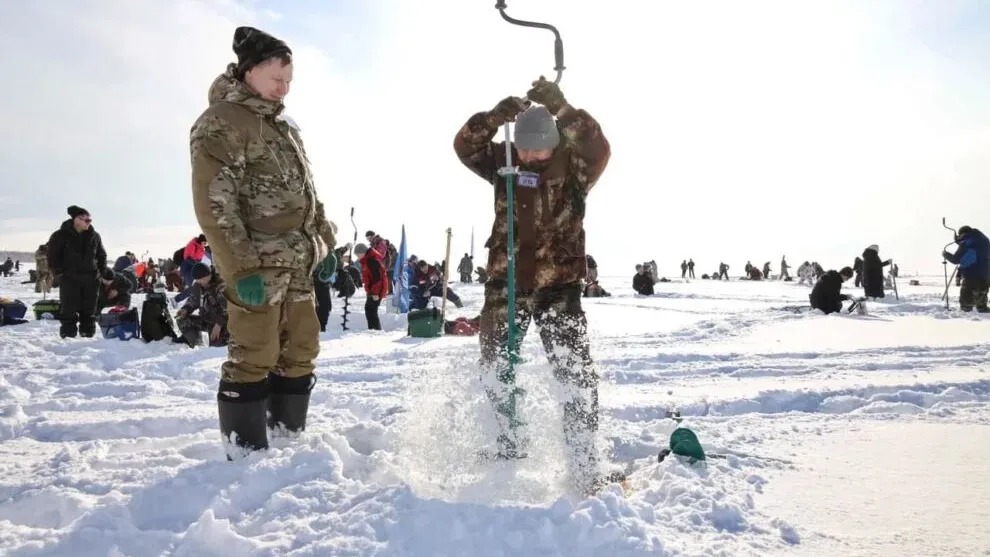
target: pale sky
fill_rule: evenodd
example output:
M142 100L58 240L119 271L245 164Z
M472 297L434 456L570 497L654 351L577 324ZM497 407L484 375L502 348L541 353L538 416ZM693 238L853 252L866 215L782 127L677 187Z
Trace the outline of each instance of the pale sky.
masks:
M613 147L612 161L588 200L587 246L606 274L631 274L635 263L656 258L662 274L675 274L680 260L692 256L704 273L727 261L735 275L749 259L755 264L818 260L827 268L840 268L874 242L906 272L941 273L940 249L951 239L939 221L990 229L990 36L990 4L976 0L774 0L685 2L672 0L508 0L510 16L551 22L562 31L567 69L560 85L570 102L597 117ZM3 204L0 250L34 250L66 217L70 203L88 208L113 257L127 250L166 257L199 232L191 206L188 131L205 104L208 86L230 60L233 29L253 24L288 42L296 56L295 78L286 111L301 125L322 198L345 243L353 234L348 215L354 205L360 237L369 227L396 242L405 223L412 253L437 260L443 257L445 228L454 228L453 258L468 252L471 227L476 227L476 261L482 265L493 216L491 188L460 165L452 150L452 137L472 112L489 109L508 94L522 95L539 74L553 75L553 44L550 32L510 26L500 18L492 0L355 0L271 2L256 0L48 0L0 4L0 49L6 53L5 101L0 107L0 200Z

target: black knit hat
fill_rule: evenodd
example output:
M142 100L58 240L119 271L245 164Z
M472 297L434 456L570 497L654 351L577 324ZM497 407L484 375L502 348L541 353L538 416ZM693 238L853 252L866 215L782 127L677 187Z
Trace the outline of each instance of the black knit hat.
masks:
M68 207L67 211L69 216L74 219L80 216L89 216L90 214L88 211L78 206L73 205Z
M193 279L196 280L207 277L211 276L212 272L210 267L203 263L198 263L193 266L192 273Z
M238 77L242 78L245 73L254 67L272 58L279 57L291 57L292 52L285 42L255 28L247 26L241 26L236 29L233 38L232 48L238 59L237 68Z
M112 281L115 277L115 272L110 268L104 268L101 273L102 280Z

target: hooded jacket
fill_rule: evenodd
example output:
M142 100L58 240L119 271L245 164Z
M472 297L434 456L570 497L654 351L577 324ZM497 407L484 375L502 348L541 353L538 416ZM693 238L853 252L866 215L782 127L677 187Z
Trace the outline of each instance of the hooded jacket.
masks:
M73 224L73 219L67 219L50 237L47 250L47 258L49 270L56 276L62 275L70 277L91 278L97 278L107 264L107 254L102 243L102 238L92 225L85 231L81 233L76 230Z
M962 234L958 242L959 247L954 254L945 253L946 259L954 264L959 265L959 273L963 278L985 280L990 280L990 239L979 230L971 228L966 233Z
M195 122L190 133L193 202L197 219L212 248L212 258L228 283L262 269L288 269L309 276L326 257L335 242L336 226L327 220L322 203L318 200L309 164L298 127L282 114L285 105L258 97L242 82L232 77L236 65L232 64L213 83L208 93L209 106Z
M890 264L890 260L882 261L875 246L870 246L862 253L863 263L862 281L866 298L867 297L881 298L885 297L884 288L883 267Z

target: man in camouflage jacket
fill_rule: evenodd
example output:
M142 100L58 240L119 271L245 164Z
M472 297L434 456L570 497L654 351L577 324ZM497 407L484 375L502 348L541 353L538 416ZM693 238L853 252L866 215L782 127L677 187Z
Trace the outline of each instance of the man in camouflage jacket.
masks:
M505 162L505 143L492 141L504 123L515 120L514 162L523 174L517 176L514 197L517 314L520 344L532 318L540 328L541 339L557 379L568 388L569 394L564 406L564 435L574 457L569 460L576 489L588 489L599 473L595 440L598 423L598 377L590 355L586 318L581 306L582 282L587 272L584 220L587 196L603 172L610 158L610 146L597 123L586 111L570 106L557 86L541 77L527 94L529 100L544 105L527 108L528 103L513 97L505 98L491 110L474 114L455 136L454 149L463 164L493 186L495 219L490 237L485 244L489 251L480 336L483 379L503 430L498 439L498 455L504 459L522 456L524 442L509 430L505 401L521 393L506 382L508 366L507 333L507 196L505 180L496 172Z
M176 316L176 323L184 340L191 346L201 345L201 334L207 332L210 347L226 346L229 341L227 302L225 295L226 285L220 276L203 263L197 263L192 270L193 282L190 295ZM198 309L198 314L194 314Z
M36 273L35 292L47 295L52 285L52 278L49 270L47 258L47 244L41 244L34 253L36 268Z
M196 217L212 248L214 262L227 286L229 343L227 361L222 364L218 396L221 432L225 440L236 432L237 445L249 450L268 448L266 425L295 432L304 429L310 391L315 383L314 361L319 351L319 324L314 305L312 273L335 243L335 226L326 219L323 205L319 202L298 126L283 114L284 102L292 76L292 52L284 42L252 27L239 27L234 34L233 49L239 60L216 78L209 90L209 105L191 128L192 190Z

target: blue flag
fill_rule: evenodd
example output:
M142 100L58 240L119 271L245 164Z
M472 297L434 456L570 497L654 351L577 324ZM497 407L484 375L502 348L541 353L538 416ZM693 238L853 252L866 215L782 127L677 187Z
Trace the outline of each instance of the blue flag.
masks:
M406 270L408 256L407 249L406 231L403 224L402 229L401 243L398 251L398 255L394 264L393 273L394 286L391 303L392 308L396 309L399 314L409 313L410 292L409 277Z

